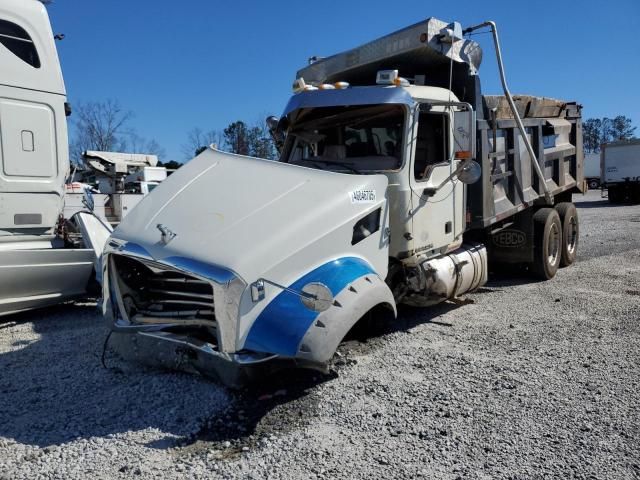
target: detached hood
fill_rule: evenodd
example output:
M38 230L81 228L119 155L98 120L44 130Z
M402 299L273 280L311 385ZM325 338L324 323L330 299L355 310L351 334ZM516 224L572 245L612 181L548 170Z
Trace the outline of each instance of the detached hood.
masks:
M179 169L136 206L125 218L114 233L112 237L140 245L155 259L160 261L172 257L181 257L230 269L249 283L292 257L305 258L304 262L319 262L331 256L356 252L358 247L352 247L353 224L364 215L378 208L382 208L381 223L385 223L387 178L382 175L353 175L328 172L282 163L230 154L209 149ZM381 244L376 259L368 259L374 268L378 262L385 273L387 256ZM323 238L322 247L313 249L314 254L299 256L305 248ZM164 244L159 224L176 236Z

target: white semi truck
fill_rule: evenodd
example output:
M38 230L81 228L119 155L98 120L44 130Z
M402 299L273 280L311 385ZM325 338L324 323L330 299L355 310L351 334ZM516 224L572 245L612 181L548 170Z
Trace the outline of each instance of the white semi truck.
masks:
M600 161L601 159L601 182L602 188L608 190L608 198L611 203L636 202L640 202L640 140L637 139L633 140L625 140L608 143L601 146Z
M94 279L94 268L100 274L99 257L110 230L90 213L80 213L70 220L63 219L65 181L69 173L69 162L66 115L68 111L65 89L53 35L45 7L37 0L0 0L0 183L0 316L11 313L61 302L87 293Z
M395 315L397 304L428 306L463 295L485 284L492 263L513 263L525 266L540 279L552 279L558 268L575 262L580 224L570 195L584 190L581 108L577 103L530 96L512 96L507 89L495 25L490 22L465 30L465 34L484 27L492 31L505 95L482 96L478 72L482 55L479 44L464 38L461 26L431 18L357 48L315 61L297 73L293 95L281 117L268 120L281 152L278 162L224 153L210 148L194 158L159 186L114 230L103 255L103 310L122 350L136 351L145 360L169 363L159 352L173 349L181 354L181 366L217 374L231 384L258 365L272 365L281 360L313 368L325 368L345 335L368 313L382 308Z

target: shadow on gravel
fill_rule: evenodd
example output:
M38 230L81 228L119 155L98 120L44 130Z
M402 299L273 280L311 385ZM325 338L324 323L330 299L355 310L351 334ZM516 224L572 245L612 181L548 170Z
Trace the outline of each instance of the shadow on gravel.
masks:
M218 458L230 458L239 455L244 448L254 447L260 442L306 425L316 414L319 399L313 394L313 389L321 384L335 379L338 375L335 370L325 373L297 368L288 368L264 377L245 388L233 394L234 398L228 408L206 420L197 432L172 444L180 454L193 456L208 455L215 451ZM162 441L146 444L151 448L164 448L168 446Z
M208 418L229 404L229 396L224 388L200 377L186 374L153 370L137 365L118 362L122 370L105 370L99 362L107 331L94 305L69 304L3 317L0 323L0 341L4 352L0 354L0 438L45 448L79 439L97 438L150 429L156 429L173 438L183 438L197 430L203 418Z
M195 457L214 454L219 459L237 457L245 448L251 448L262 442L269 442L269 438L306 425L317 413L319 399L314 393L315 388L324 383L336 379L342 369L356 362L355 357L373 352L382 345L380 341L386 336L395 332L408 331L419 325L430 324L445 328L452 327L450 323L438 321L439 317L461 305L445 303L427 309L400 306L397 319L391 323L388 312L379 311L362 319L349 334L341 346L328 374L297 368L284 369L263 377L249 387L235 393L229 408L208 419L197 433L174 444L180 455ZM167 443L161 440L146 445L152 448L167 448Z
M372 352L381 347L384 336L426 324L448 329L452 324L438 320L443 314L465 306L448 302L429 308L400 307L397 321L389 322L388 316L372 315L360 322L348 337L329 373L290 368L262 377L243 390L232 392L208 379L197 375L151 369L136 363L118 361L113 355L108 356L111 369L101 368L100 359L107 330L94 306L70 304L5 317L0 324L1 340L10 351L0 354L0 437L26 444L47 447L79 439L98 438L141 431L156 431L138 440L151 448L176 450L178 454L205 455L216 449L222 457L232 456L275 435L306 424L317 414L319 398L315 393L316 387L337 378L341 369L355 362L354 357ZM501 284L493 281L482 290L489 292Z
M605 197L604 199L593 201L594 200L576 201L574 203L577 208L583 208L588 209L592 208L613 207L618 207L623 205L614 204L610 203Z

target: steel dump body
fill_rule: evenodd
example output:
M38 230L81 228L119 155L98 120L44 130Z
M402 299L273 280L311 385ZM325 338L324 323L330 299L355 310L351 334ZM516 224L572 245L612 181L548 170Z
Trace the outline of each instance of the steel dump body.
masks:
M469 228L486 227L521 211L544 198L540 181L533 170L532 161L513 118L502 106L505 97L486 97L485 102L485 119L477 120L477 150L476 159L481 165L482 175L479 181L468 186L467 207ZM584 191L584 176L582 130L580 106L575 103L569 103L536 97L520 97L515 99L523 121L551 194L555 196L574 190Z
M444 45L440 41L441 35L446 34L449 24L432 17L423 21L350 50L318 60L297 72L297 78L303 78L308 83L315 85L340 81L345 81L353 85L372 85L377 71L387 69L396 69L405 77L412 79L413 83L448 88L462 101L470 103L477 110L481 110L482 104L478 95L480 91L478 72L482 59L482 50L476 42L469 40L459 41ZM450 66L453 73L453 82L449 81ZM420 74L424 77L423 81L418 80Z

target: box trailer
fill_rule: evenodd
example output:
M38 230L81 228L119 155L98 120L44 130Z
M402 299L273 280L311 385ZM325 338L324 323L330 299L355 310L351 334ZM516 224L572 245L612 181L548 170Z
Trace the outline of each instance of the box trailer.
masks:
M608 198L611 203L632 202L640 202L640 140L625 140L608 143L601 146L601 179L602 187L608 190Z
M108 241L103 260L103 311L113 331L128 334L137 350L159 361L160 346L174 346L191 368L221 375L228 384L238 380L247 367L285 361L313 368L325 368L345 335L371 312L385 311L395 316L397 304L428 306L461 296L485 284L491 264L514 263L525 267L538 278L551 279L560 267L575 262L580 224L570 195L584 190L581 106L575 102L525 95L514 96L508 91L495 24L491 22L463 30L460 25L431 18L347 52L317 60L297 72L293 94L281 117L267 119L281 156L276 162L207 149L164 181L119 226ZM505 95L483 96L478 73L482 53L478 44L462 35L486 27L493 35Z

